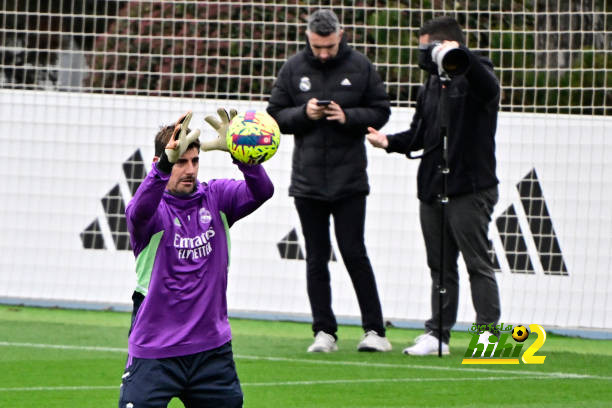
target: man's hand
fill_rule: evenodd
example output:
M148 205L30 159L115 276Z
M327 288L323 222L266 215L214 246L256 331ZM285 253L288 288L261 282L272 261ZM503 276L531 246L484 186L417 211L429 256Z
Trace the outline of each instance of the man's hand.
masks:
M335 120L342 124L346 123L346 117L344 112L340 106L336 102L332 101L327 105L317 105L317 98L311 98L308 102L306 106L306 113L308 117L312 120L318 120L324 118L328 120Z
M366 136L367 139L374 147L386 149L389 144L388 139L386 135L371 127L366 128L370 132Z
M332 101L325 109L324 112L326 119L330 121L334 120L342 124L346 123L346 117L344 112L340 106L336 102Z
M165 153L170 163L175 163L185 152L190 144L197 140L200 134L200 129L195 129L187 134L189 123L192 117L192 112L188 111L177 120L173 133L165 148Z
M320 106L315 102L319 101L315 98L311 98L307 103L306 108L306 114L309 119L314 120L318 120L324 117L325 115L324 110L325 112L326 106Z
M215 140L202 142L201 145L201 150L205 151L216 150L229 151L226 140L227 133L231 120L237 115L237 111L234 109L230 109L229 115L225 108L218 108L217 111L220 121L216 119L213 115L206 116L205 121L216 130L218 136Z

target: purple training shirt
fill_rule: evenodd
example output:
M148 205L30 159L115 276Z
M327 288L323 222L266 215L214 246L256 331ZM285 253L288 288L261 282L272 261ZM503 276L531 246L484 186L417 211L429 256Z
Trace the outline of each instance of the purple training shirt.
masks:
M208 184L196 182L195 192L186 196L174 196L165 190L170 175L160 172L155 164L128 205L126 213L131 242L135 256L138 285L136 290L146 296L134 320L129 340L129 356L141 358L164 358L192 354L218 347L232 339L228 320L226 295L229 258L229 228L233 223L251 213L272 196L274 188L262 165L249 166L238 162L239 169L243 172L245 180L211 180Z

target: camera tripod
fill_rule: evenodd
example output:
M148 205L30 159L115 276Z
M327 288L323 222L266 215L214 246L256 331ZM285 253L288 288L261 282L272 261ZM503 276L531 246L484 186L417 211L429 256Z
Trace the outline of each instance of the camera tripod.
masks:
M440 111L440 134L442 150L442 160L439 169L442 176L442 191L439 197L439 202L441 210L440 220L441 224L440 253L440 269L438 281L438 356L442 358L443 303L446 290L444 283L445 257L445 240L447 232L446 227L446 207L449 201L448 195L448 176L450 172L448 165L448 136L449 122L448 89L451 79L445 72L440 75L441 88L440 101L439 107Z

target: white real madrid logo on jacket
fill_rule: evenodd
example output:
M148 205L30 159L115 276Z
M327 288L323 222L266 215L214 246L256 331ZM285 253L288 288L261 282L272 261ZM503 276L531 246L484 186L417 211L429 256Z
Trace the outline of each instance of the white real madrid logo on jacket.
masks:
M300 79L299 88L301 91L306 92L310 90L311 88L311 82L309 77L308 77L305 76Z

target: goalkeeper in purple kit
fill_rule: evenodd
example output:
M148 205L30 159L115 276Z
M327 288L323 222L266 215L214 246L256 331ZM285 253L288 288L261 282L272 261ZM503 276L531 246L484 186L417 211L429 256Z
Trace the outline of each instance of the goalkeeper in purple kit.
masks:
M138 283L134 298L135 305L129 338L128 359L122 381L119 402L119 408L142 408L165 407L173 397L179 398L187 408L204 407L242 407L243 396L233 360L230 325L228 321L226 295L229 258L229 229L235 222L251 213L272 196L274 188L262 165L236 163L244 176L244 180L217 179L202 184L197 180L200 148L209 151L211 143L200 146L198 129L191 131L187 128L192 115L190 111L174 125L162 128L155 138L155 156L152 168L128 205L126 213L131 242L135 254ZM218 109L222 122L207 117L207 121L216 128L220 136L214 143L221 149L230 117L224 109Z

